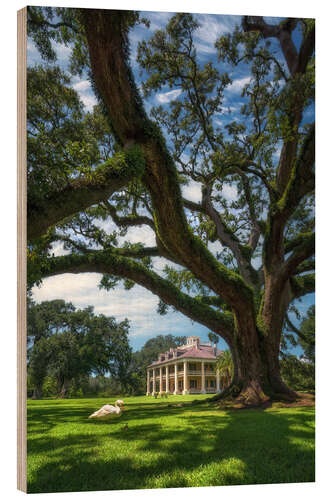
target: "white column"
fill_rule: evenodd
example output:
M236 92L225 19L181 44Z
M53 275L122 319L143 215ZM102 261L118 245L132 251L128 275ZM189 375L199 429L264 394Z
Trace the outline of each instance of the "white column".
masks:
M184 394L188 394L188 374L187 365L187 361L184 361L184 371L183 369L184 376L183 393Z
M169 366L166 366L166 393L170 392L169 391Z
M156 378L155 367L153 370L153 394L155 394L156 390Z
M218 370L217 369L216 380L216 384L217 392L219 393L221 392L220 383L220 374Z
M175 363L174 380L175 385L174 394L177 394L178 388L178 372L177 365L178 367L177 363Z
M160 388L159 392L161 395L162 391L162 367L160 367Z
M150 371L148 368L147 373L147 390L146 395L148 396L150 392Z
M205 376L204 365L204 361L202 361L201 364L201 393L205 394L206 393L205 384Z

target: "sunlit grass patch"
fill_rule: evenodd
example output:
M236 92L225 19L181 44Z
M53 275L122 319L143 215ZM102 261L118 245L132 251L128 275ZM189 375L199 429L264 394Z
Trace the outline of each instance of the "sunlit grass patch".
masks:
M261 410L222 411L217 405L206 403L196 406L177 406L173 404L192 400L193 396L172 396L165 400L142 397L125 398L126 410L120 419L106 422L88 420L88 415L106 403L113 402L105 399L49 400L28 402L28 492L39 492L132 489L149 488L295 482L314 481L314 408L276 408Z

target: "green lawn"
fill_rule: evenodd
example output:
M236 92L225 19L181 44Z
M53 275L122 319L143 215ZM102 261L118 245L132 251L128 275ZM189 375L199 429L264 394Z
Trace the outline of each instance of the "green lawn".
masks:
M28 401L28 492L47 492L207 486L265 483L308 482L314 481L314 408L280 408L261 410L244 410L222 411L215 405L206 403L197 406L179 407L166 407L171 403L197 399L202 396L170 396L167 401L148 397L124 398L127 410L118 420L106 422L87 420L88 415L104 404L112 402L118 398L100 399ZM128 423L128 430L123 429Z

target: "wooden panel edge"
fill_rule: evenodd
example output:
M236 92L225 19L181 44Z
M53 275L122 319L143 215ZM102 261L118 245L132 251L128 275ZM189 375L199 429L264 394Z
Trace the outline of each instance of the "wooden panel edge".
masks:
M27 449L26 390L27 379L26 368L26 291L27 287L26 266L26 249L27 243L26 234L26 207L27 169L26 165L27 157L26 120L27 76L27 7L17 11L17 488L22 491L27 492Z

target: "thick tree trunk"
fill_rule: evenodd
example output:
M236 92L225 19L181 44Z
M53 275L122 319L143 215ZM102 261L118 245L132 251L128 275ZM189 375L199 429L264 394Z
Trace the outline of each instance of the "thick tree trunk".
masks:
M282 380L280 373L279 358L280 346L284 320L290 302L291 296L289 281L285 282L281 281L281 273L278 272L270 274L266 272L265 281L265 294L262 312L262 319L265 329L265 333L263 341L264 346L263 351L268 372L268 379L273 391L278 394L291 398L296 396L295 392L288 388Z
M235 366L234 377L232 385L239 388L238 400L245 404L258 404L267 400L269 396L266 394L265 389L267 386L267 373L261 356L260 347L260 342L259 333L253 316L246 318L242 315L235 315L236 324L235 335L235 342L232 351Z
M234 372L234 376L229 386L224 389L215 399L222 399L226 397L232 397L236 403L240 403L246 406L250 406L259 405L271 399L278 400L294 400L297 396L295 392L288 387L283 381L280 374L279 355L266 350L264 341L261 340L259 352L249 346L245 348L246 353L244 356L244 348L243 344L239 349L233 349L233 360L237 359Z
M259 405L271 399L295 399L296 393L286 386L282 379L280 374L279 357L279 349L283 320L281 325L277 324L274 327L274 331L265 336L260 334L256 326L252 321L245 322L243 317L238 323L237 330L234 343L229 345L232 356L234 365L234 375L230 385L218 396L213 399L222 399L226 397L232 397L236 403L240 403L247 406Z
M250 315L247 317L237 314L236 319L236 327L234 339L229 345L233 360L234 368L233 378L229 386L219 395L213 399L222 399L226 397L231 397L238 403L248 406L259 405L268 400L270 395L267 389L267 370L266 365L261 355L259 334L255 323L254 316Z

